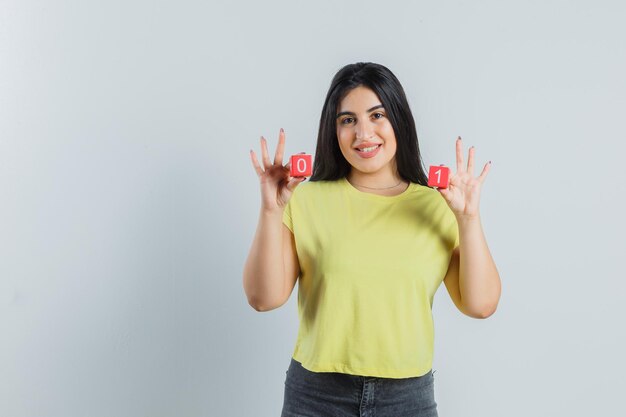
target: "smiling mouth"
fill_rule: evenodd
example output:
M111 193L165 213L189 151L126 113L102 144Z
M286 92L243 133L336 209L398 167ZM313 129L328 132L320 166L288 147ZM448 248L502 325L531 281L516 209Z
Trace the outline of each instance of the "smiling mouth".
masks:
M375 150L381 146L380 144L374 146L363 148L357 148L356 147L357 151L364 152L370 152Z

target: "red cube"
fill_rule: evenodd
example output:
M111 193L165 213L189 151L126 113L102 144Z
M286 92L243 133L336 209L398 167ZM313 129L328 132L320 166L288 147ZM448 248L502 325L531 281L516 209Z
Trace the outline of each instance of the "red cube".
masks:
M290 157L290 176L295 177L306 177L311 176L312 172L312 154L297 154Z
M450 169L444 165L438 166L430 166L429 171L428 182L428 186L442 188L448 188L449 182L449 175Z

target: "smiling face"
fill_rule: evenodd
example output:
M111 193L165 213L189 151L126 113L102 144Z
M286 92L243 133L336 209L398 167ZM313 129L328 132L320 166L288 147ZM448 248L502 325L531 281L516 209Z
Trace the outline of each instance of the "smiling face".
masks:
M352 177L369 177L377 183L388 183L397 178L395 156L397 144L394 131L380 100L372 90L362 85L351 90L339 103L336 121L336 131L340 149L343 155L352 167L351 173Z

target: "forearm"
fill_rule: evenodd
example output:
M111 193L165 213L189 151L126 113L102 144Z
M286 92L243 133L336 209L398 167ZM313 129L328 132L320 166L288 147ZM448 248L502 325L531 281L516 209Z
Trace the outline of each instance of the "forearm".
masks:
M243 285L249 304L258 310L262 310L265 306L274 305L281 296L284 289L285 279L284 266L282 252L282 222L283 210L265 211L262 208L256 232L243 272Z
M483 317L491 315L496 309L501 293L501 284L498 271L490 253L482 228L480 216L469 218L457 217L460 239L460 257L459 284L462 303L467 310Z

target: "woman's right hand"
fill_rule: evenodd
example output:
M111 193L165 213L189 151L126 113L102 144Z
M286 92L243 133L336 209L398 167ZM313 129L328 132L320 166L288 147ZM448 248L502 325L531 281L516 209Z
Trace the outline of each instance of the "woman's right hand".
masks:
M268 155L267 140L261 135L261 145L262 157L264 169L261 168L253 150L250 151L252 162L260 181L262 201L262 210L283 210L290 198L297 185L303 181L306 177L290 177L290 162L283 166L282 162L285 142L285 133L281 127L278 144L273 163L271 163Z

